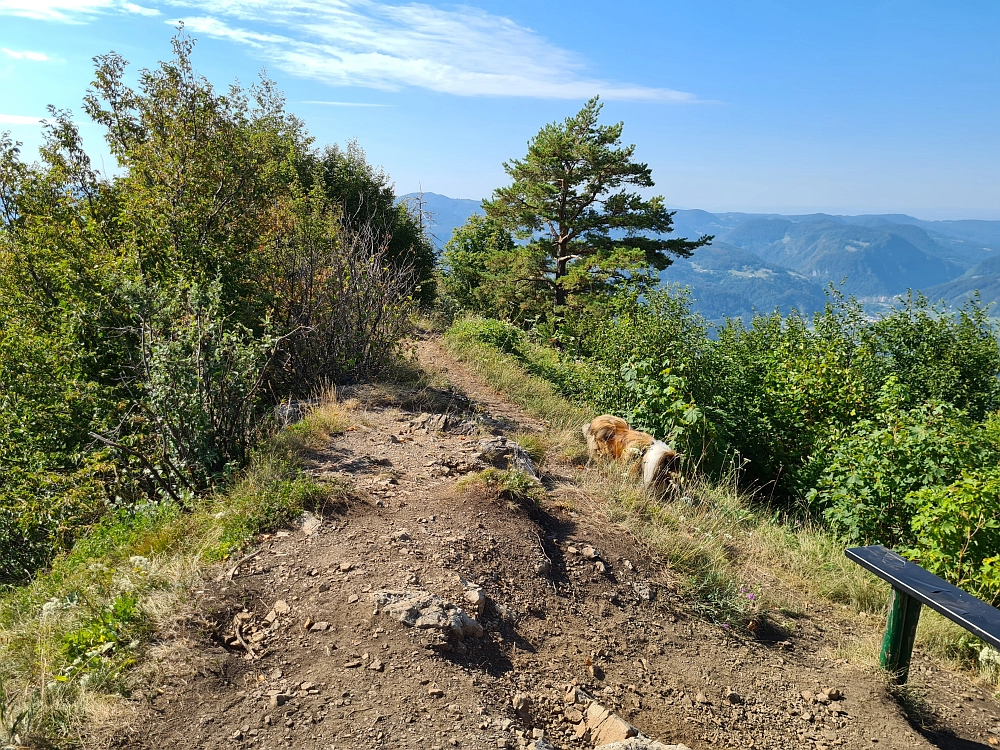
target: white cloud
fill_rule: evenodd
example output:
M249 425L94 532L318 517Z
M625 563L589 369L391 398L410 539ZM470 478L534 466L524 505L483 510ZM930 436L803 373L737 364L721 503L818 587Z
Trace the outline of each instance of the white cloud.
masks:
M173 0L175 5L198 8L212 15L184 19L192 32L239 42L259 49L270 61L286 72L340 86L359 86L393 90L409 85L447 94L581 99L600 94L605 98L683 103L696 100L693 95L668 89L605 81L587 76L583 59L556 46L536 32L509 19L468 6L436 7L422 3L392 5L370 0ZM282 36L252 31L257 26L282 29Z
M16 59L22 59L39 62L52 61L46 54L27 50L13 50L5 48L0 48L0 52L2 52L9 57Z
M146 0L151 3L193 13L182 19L188 30L197 35L219 38L250 47L256 55L291 75L335 85L394 90L409 86L457 96L510 96L583 100L597 94L609 99L680 103L697 102L695 95L664 88L604 80L589 73L584 58L557 46L537 32L508 18L466 5L437 7L421 2L390 4L376 0ZM0 0L0 14L66 22L86 21L101 13L159 14L159 10L123 0Z
M18 16L38 20L68 23L80 23L88 21L100 13L113 12L125 12L151 16L156 16L160 14L159 10L142 6L123 0L0 0L0 15Z
M142 6L129 2L122 2L122 8L128 12L146 16L159 16L161 12L157 9Z
M170 25L175 26L183 21L187 31L204 34L212 37L221 38L263 49L264 45L275 45L294 44L294 40L286 37L230 27L215 18L207 17L196 17L194 18L178 19L167 21Z
M20 115L4 114L0 113L0 125L39 125L44 118L42 117Z
M79 22L92 16L97 13L117 7L114 0L0 0L0 15L10 15L49 21L56 21L70 23Z

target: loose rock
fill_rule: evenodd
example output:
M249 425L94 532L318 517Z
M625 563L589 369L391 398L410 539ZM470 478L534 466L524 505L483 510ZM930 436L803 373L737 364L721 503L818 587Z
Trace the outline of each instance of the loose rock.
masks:
M466 636L480 637L484 634L482 626L462 609L451 603L429 592L417 590L405 590L403 591L375 591L372 596L378 608L406 625L420 629L435 629L449 633L459 638Z

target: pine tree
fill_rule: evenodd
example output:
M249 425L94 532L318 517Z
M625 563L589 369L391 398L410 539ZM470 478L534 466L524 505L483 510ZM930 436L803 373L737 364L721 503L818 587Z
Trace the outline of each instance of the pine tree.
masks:
M621 145L622 123L601 126L598 121L603 104L595 96L575 115L562 122L545 125L529 143L527 157L503 163L513 184L496 190L484 206L487 216L529 242L528 247L546 258L540 274L531 280L547 290L556 315L560 316L572 294L588 296L609 291L607 287L644 277L652 284L652 271L665 269L671 262L670 255L684 258L713 239L706 235L697 240L664 238L672 229L672 212L666 210L662 196L646 199L630 189L653 187L650 166L633 160L635 145Z

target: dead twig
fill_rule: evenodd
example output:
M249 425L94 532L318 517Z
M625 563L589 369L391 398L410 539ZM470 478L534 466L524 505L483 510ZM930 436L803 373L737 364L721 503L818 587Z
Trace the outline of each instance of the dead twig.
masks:
M235 572L245 563L261 554L262 549L254 552L247 555L241 559L227 572L222 574L216 578L216 582L221 582L224 578L232 581Z
M253 650L243 637L239 620L238 618L234 618L233 626L235 636L238 642L243 648L250 659L256 659L257 657Z

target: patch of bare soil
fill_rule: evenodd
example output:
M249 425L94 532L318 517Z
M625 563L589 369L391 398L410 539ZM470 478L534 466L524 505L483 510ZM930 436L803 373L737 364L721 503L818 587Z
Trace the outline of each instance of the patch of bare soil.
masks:
M475 459L482 436L542 427L482 384L431 339L418 343L420 360L446 373L453 389L371 396L359 425L317 452L308 470L319 480L348 483L352 498L346 505L260 540L256 555L237 567L218 570L193 595L193 612L185 638L197 645L173 660L141 710L146 719L122 746L155 750L162 748L497 748L526 746L541 734L557 749L591 748L596 737L578 729L586 704L567 702L567 687L575 685L650 737L695 748L986 748L999 731L997 706L983 689L918 657L913 681L929 696L921 730L875 676L832 656L834 646L856 622L828 607L812 608L781 641L747 641L698 619L675 594L670 575L650 552L588 503L568 503L574 468L556 463L542 467L549 499L527 507L481 491L459 491L455 482L483 465ZM410 595L437 597L438 609L410 610L411 626L396 619L390 602ZM482 627L482 635L448 628L458 607Z

